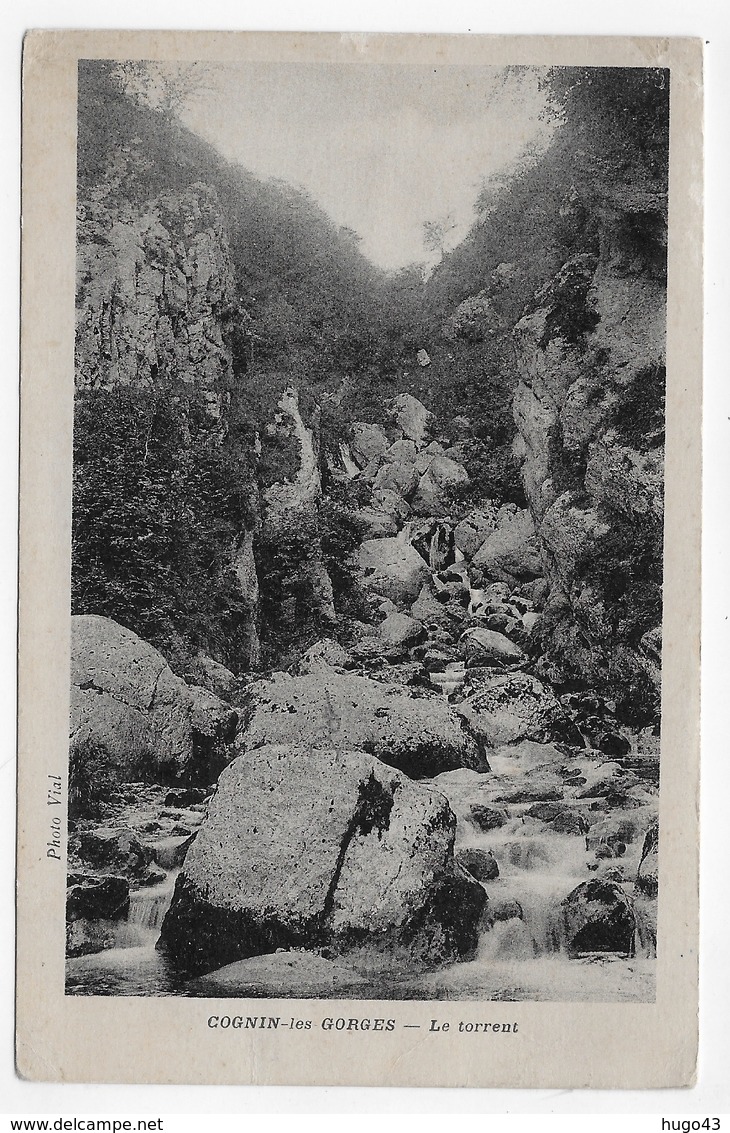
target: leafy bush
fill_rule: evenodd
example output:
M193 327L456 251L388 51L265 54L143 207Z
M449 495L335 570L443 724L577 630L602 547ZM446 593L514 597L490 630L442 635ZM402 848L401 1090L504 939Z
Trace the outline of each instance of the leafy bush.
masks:
M165 652L168 645L180 653L183 642L192 655L202 650L234 663L246 609L231 567L235 539L251 520L252 484L244 461L227 447L214 424L201 413L177 404L170 390L153 392L124 387L77 394L75 411L72 588L72 606L74 613L97 613L117 619Z

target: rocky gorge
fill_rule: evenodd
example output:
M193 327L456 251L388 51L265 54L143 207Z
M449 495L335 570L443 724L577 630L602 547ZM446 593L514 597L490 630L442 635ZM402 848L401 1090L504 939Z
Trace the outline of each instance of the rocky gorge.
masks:
M484 264L480 283L419 324L384 362L373 307L359 370L323 357L324 330L312 348L271 345L284 318L280 299L255 316L238 260L253 255L230 211L231 188L218 167L203 181L194 150L187 188L130 187L131 150L94 177L80 220L67 921L67 990L70 994L649 1001L653 996L658 889L665 245L661 174L590 206L564 190L559 221L572 233L536 287L519 261ZM424 303L441 287L436 270Z

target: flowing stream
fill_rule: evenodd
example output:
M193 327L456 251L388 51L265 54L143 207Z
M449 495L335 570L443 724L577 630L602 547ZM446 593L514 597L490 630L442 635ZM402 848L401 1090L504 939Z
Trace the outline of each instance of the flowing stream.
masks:
M651 911L634 890L641 848L641 838L630 840L617 860L599 863L586 835L558 833L546 822L527 813L531 803L497 801L505 819L497 828L481 830L472 809L479 802L491 804L495 786L520 786L530 765L508 755L489 753L491 774L459 771L439 776L429 784L445 794L457 819L455 855L476 850L495 859L499 875L482 883L489 898L475 956L433 972L396 980L384 972L371 980L362 999L437 998L575 1001L651 1000L653 996L655 934ZM167 875L159 884L131 891L127 920L116 925L113 948L67 961L67 991L72 994L161 995L195 994L171 968L156 947L161 925L172 898L179 866L178 839L161 839L154 856ZM596 954L577 958L569 956L560 903L580 884L610 867L636 901L636 955ZM452 701L461 699L468 673L465 661L454 657L438 672L429 672L430 685ZM450 529L440 521L425 545L434 579L453 552L449 545ZM652 816L612 808L611 819L645 829ZM467 600L468 576L461 576L459 562L450 569L465 582L464 610L478 607L481 591L469 590ZM587 818L595 799L570 798L570 811ZM397 537L405 543L416 537L415 525L407 521Z

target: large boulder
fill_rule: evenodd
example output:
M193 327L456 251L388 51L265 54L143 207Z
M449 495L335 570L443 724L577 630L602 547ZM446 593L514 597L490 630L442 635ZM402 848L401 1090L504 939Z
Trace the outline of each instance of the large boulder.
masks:
M460 638L459 646L460 652L468 664L481 665L512 665L519 663L525 659L522 650L503 634L491 629L474 626L465 631Z
M331 955L345 955L354 967L433 965L470 955L477 944L477 924L486 900L483 889L454 866L453 849L456 819L442 795L410 781L363 752L312 748L308 741L290 745L267 745L248 752L224 770L203 825L187 856L162 928L160 944L176 967L196 976L249 957L285 948L327 949Z
M195 995L210 998L257 998L262 997L331 998L336 994L351 989L355 995L357 989L367 982L366 977L346 966L309 951L280 950L274 953L249 957L188 982L187 989Z
M454 542L459 551L469 559L473 557L491 533L495 530L497 523L497 508L488 504L472 511L454 527Z
M378 636L386 655L390 657L400 656L424 640L426 632L422 624L415 619L399 612L393 612L385 618L378 628Z
M430 462L426 470L421 477L411 503L412 509L416 515L428 516L448 513L453 505L455 492L469 483L469 477L463 465L443 455L436 455Z
M507 508L500 509L497 528L486 537L473 558L473 565L481 569L485 577L510 583L533 579L542 575L544 569L534 523L529 511Z
M413 441L421 447L427 442L428 432L433 416L420 401L410 394L404 393L393 398L387 405L394 422L401 431L404 437Z
M384 430L380 425L360 422L352 424L350 447L353 459L360 469L364 469L370 462L383 454L389 448L390 442Z
M579 884L561 903L561 912L566 944L569 952L575 954L594 952L616 952L632 955L635 947L636 920L632 901L618 882L596 879Z
M574 726L553 693L537 679L523 672L514 673L493 677L482 683L478 691L461 703L457 709L466 719L474 733L489 747L529 740L545 743L555 739L569 741L575 738L580 742L580 736L573 737Z
M415 453L393 453L387 452L373 479L373 486L375 490L392 492L407 501L414 494L419 482L419 474L414 463Z
M262 744L299 742L315 746L338 744L365 750L384 762L414 777L427 777L460 767L486 770L487 766L477 744L453 709L441 698L412 697L402 688L363 677L321 669L311 675L294 677L279 672L270 679L256 682L249 687L250 702L247 728L243 738L248 752Z
M356 562L368 587L384 597L389 598L397 605L411 605L419 595L422 587L430 578L428 566L415 549L404 541L396 538L366 539L360 546L356 555Z
M232 758L238 720L238 714L210 691L189 685L173 674L162 655L131 631L107 618L94 615L79 615L72 617L71 706L70 732L72 779L70 790L73 803L76 790L86 791L89 776L120 780L213 781L223 766Z

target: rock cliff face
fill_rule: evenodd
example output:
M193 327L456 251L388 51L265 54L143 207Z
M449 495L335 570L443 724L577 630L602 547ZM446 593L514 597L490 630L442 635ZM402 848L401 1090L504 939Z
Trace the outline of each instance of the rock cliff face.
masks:
M225 335L235 309L235 294L227 240L214 191L200 182L182 192L162 194L138 209L127 203L116 208L101 195L83 206L78 231L77 278L76 376L78 388L112 388L118 384L154 387L169 378L202 392L209 414L220 418L227 405L232 376L232 356Z
M661 586L665 320L664 233L660 211L638 214L626 208L602 214L599 256L579 255L570 260L538 297L538 307L515 326L514 339L519 380L512 407L519 432L515 444L530 508L543 550L550 590L542 622L545 672L560 681L581 680L610 692L621 687L624 701L649 720L658 704L661 644Z
M246 340L247 316L238 303L227 232L215 190L199 181L182 191L163 193L139 205L124 197L112 167L94 188L86 191L80 206L77 236L76 353L77 408L99 392L127 391L145 408L138 416L136 436L125 436L131 447L145 428L151 437L158 409L163 405L181 425L176 455L181 468L199 464L202 456L193 453L193 447L221 456L240 407L232 406L232 394L241 364L234 365L234 348ZM248 519L237 518L231 526L229 547L221 548L239 588L232 598L240 612L237 649L223 659L240 669L259 665L259 590L253 547L260 509L246 461L253 465L255 457L247 452L239 463L241 479L228 490L249 498ZM134 615L122 606L111 611L131 621ZM198 503L189 499L185 504L190 519ZM228 462L236 481L236 458ZM138 491L146 485L143 474Z

